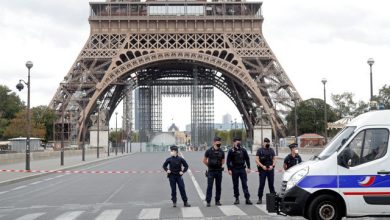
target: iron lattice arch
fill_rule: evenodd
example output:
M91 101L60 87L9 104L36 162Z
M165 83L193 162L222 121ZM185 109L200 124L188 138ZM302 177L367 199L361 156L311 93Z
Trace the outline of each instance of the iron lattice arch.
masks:
M111 116L115 108L125 95L126 89L130 90L145 84L152 78L145 75L154 67L163 65L164 68L160 68L158 77L170 76L174 71L185 71L175 66L178 62L189 68L206 69L207 76L203 78L222 91L232 100L242 115L247 129L252 130L254 125L259 122L259 115L258 108L261 106L267 114L263 120L271 124L275 135L286 136L286 128L284 118L294 105L294 101L300 100L299 95L262 35L261 31L231 32L211 32L196 33L187 31L179 32L173 30L169 33L161 33L157 30L153 33L132 33L120 31L102 31L92 28L91 34L84 47L70 70L61 84L49 105L59 113L64 108L68 115L72 113L74 117L67 117L66 121L74 131L70 141L77 142L81 137L81 128L84 124L91 125L88 116L96 113L96 100L102 100L100 108L108 109L107 118ZM81 118L83 110L87 117ZM263 18L257 18L262 23ZM82 96L83 91L87 96ZM158 20L157 17L150 20ZM187 73L186 77L192 77ZM96 21L92 20L91 25ZM129 22L133 22L130 18Z

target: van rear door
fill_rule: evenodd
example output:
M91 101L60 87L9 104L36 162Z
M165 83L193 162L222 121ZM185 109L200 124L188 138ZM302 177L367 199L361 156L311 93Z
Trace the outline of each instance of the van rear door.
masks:
M347 213L349 216L358 215L390 215L390 172L389 127L365 127L357 131L346 147L338 153L338 185L340 194L344 197L347 204Z

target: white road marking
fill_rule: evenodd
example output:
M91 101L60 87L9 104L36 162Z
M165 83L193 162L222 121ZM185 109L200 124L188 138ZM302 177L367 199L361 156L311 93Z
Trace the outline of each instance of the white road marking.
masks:
M227 216L244 216L248 214L245 213L240 209L236 206L234 205L225 205L223 206L218 206L221 211Z
M55 179L53 178L46 178L48 179L44 179L44 181L49 181Z
M57 217L56 220L73 220L75 219L83 213L85 211L75 211L71 212L67 212Z
M147 209L142 209L140 215L139 213L138 219L159 219L161 208L145 208Z
M12 191L22 189L27 187L25 186L21 186L17 187L13 189L12 190Z
M191 218L200 217L204 217L204 216L199 208L200 207L183 207L182 209L181 207L182 213L182 217L185 218Z
M41 183L42 183L42 181L38 181L36 182L30 183L30 185L35 185Z
M264 204L260 205L255 205L255 207L256 207L266 214L272 216L277 216L277 214L275 213L269 213L266 209L266 205Z
M64 176L66 175L61 175L54 177L55 178L59 178Z
M28 214L18 218L15 220L33 220L45 214L46 213L34 213L32 214Z
M3 194L10 192L8 191L2 191L1 193L0 191L0 195Z
M99 215L95 220L113 220L117 219L117 218L120 214L122 211L123 210L115 209L113 210L106 210Z
M205 195L202 190L199 184L196 180L191 170L189 169L188 168L188 173L193 183L200 198L203 202L205 205L205 197L206 199ZM183 152L182 154L181 152L181 156L184 158Z

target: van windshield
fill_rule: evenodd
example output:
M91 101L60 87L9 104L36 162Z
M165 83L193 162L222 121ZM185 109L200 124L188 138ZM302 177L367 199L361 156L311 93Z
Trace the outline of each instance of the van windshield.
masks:
M330 156L340 148L342 147L347 140L351 137L354 132L354 130L357 128L354 126L348 126L350 127L346 127L339 132L328 144L326 148L316 157L314 158L317 158L321 160L328 158Z

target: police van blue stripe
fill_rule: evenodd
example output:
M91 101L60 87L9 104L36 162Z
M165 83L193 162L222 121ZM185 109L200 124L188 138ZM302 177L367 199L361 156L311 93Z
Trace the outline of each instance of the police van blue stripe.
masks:
M385 176L377 175L344 175L340 176L334 175L314 175L312 176L307 176L302 179L298 184L299 187L304 188L338 188L338 182L339 184L339 188L365 188L370 187L381 188L390 187L390 175ZM371 185L367 186L363 186L362 182L363 182L366 177L375 177L374 181Z

